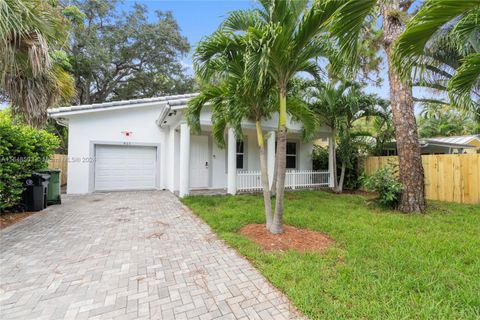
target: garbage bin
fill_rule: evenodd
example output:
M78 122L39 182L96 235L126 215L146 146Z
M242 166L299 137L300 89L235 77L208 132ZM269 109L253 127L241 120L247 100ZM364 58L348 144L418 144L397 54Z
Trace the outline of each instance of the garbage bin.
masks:
M40 173L45 173L50 175L48 186L47 204L49 205L54 204L60 204L61 202L61 179L60 181L61 174L61 170L59 169L43 169L38 171Z
M31 177L25 180L25 184L26 188L22 195L23 201L27 211L39 211L44 209L47 205L48 182L51 175L44 173L33 173Z

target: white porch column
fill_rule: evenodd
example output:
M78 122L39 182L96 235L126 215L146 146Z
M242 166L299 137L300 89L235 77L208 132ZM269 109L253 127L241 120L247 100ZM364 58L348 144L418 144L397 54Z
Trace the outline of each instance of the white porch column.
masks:
M335 180L334 172L335 168L334 167L334 144L335 142L333 134L331 134L328 139L329 143L328 148L328 160L329 180L329 187L332 188L334 187L334 178Z
M166 167L166 169L164 173L164 175L168 175L169 179L169 190L173 193L175 190L175 176L177 171L178 165L178 164L175 158L176 150L174 149L178 148L176 145L175 141L176 135L175 128L171 127L169 132L168 143L168 171Z
M271 130L268 134L267 145L267 160L268 176L269 180L270 188L272 187L273 181L275 162L275 150L276 132Z
M227 150L228 154L227 171L227 193L234 195L236 194L236 177L237 173L236 164L236 139L235 134L233 129L229 128L228 131L228 141Z
M189 162L190 158L190 130L188 124L182 123L180 126L180 171L179 196L183 197L189 194L189 178L190 166Z
M162 134L163 136L161 141L160 152L160 169L158 174L160 175L160 188L162 189L166 189L167 187L167 176L166 178L167 158L166 156L167 152L168 137L169 132L165 129L161 129Z

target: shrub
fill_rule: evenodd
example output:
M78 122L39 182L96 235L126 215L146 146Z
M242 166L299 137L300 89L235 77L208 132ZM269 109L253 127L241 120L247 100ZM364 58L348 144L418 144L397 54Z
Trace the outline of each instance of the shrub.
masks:
M324 147L317 145L313 145L312 159L313 169L314 170L328 170L328 149Z
M399 205L400 198L402 191L402 186L396 177L396 170L390 166L386 166L376 171L374 174L363 178L363 183L367 190L378 193L379 197L378 199L379 203L390 208L395 208Z
M357 190L360 186L360 177L359 166L360 157L358 147L351 149L350 160L350 165L346 169L344 184L344 190ZM313 170L328 170L328 148L316 145L314 145L312 154ZM337 176L339 177L341 173L341 159L337 148Z
M58 138L51 134L43 130L37 130L27 125L13 124L11 118L3 113L0 117L0 213L19 204L24 187L23 181L31 175L34 171L47 167L46 162L51 156L59 144Z

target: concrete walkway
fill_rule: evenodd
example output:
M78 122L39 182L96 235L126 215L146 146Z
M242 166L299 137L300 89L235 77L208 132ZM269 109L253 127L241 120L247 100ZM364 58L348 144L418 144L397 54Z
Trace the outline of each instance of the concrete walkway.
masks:
M286 298L274 288L244 259L214 236L207 225L185 208L173 194L162 191L86 195L65 197L62 205L53 206L1 231L0 236L0 319L223 319L297 319L296 314Z

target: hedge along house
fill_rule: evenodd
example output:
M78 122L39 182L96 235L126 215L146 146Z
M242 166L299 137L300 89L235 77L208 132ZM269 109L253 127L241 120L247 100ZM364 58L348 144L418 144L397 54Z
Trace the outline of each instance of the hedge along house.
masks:
M192 133L184 116L188 101L197 94L179 95L49 109L49 116L69 128L68 151L69 160L68 167L67 194L128 190L167 189L182 196L188 195L191 190L222 189L231 194L261 190L259 153L254 123L245 120L242 124L244 135L244 140L237 140L230 128L227 133L227 145L225 149L219 148L212 137L211 130L212 126L211 113L207 106L202 112L200 118L202 132L198 135ZM302 125L289 119L288 124L289 132L287 148L287 172L286 188L331 187L333 171L331 157L328 171L312 171L312 142L305 143L301 139ZM267 138L267 159L270 181L272 180L275 157L277 116L261 123ZM316 138L328 138L332 141L331 132L325 127L321 127Z

